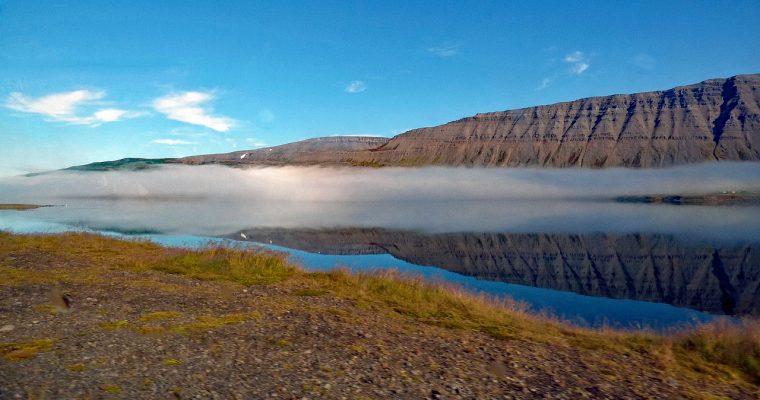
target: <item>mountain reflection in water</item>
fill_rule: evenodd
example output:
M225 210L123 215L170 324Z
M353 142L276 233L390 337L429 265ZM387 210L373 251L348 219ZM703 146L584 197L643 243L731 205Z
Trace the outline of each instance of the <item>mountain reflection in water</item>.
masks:
M674 235L652 234L448 233L422 233L413 231L363 228L351 229L304 229L260 228L243 230L227 237L234 239L264 243L316 253L345 255L386 254L413 264L432 266L479 279L573 292L584 295L664 303L718 314L737 315L760 315L760 243L729 246L678 240Z

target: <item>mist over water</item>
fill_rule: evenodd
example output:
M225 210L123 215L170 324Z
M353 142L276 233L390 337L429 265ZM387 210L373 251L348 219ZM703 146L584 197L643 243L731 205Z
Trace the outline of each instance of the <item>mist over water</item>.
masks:
M725 191L757 191L760 187L760 163L720 163L656 170L624 170L467 169L463 168L376 169L302 168L297 167L238 169L216 166L171 166L140 172L58 172L31 177L15 177L0 181L0 202L66 205L65 209L59 207L36 210L33 215L23 213L3 214L0 229L38 223L41 217L50 223L100 230L202 235L222 235L254 227L315 228L352 227L375 227L433 232L643 232L680 234L685 237L713 240L739 240L760 236L760 213L758 207L705 207L618 203L610 200L619 195L706 193Z
M629 169L501 169L431 167L427 168L387 168L377 169L309 167L282 167L239 169L217 166L167 166L146 171L78 172L57 172L30 177L16 177L0 180L1 201L19 201L36 202L65 198L183 198L232 199L313 202L378 201L493 200L518 199L606 199L623 195L666 194L699 194L725 191L760 190L760 163L711 163L662 169L633 170Z

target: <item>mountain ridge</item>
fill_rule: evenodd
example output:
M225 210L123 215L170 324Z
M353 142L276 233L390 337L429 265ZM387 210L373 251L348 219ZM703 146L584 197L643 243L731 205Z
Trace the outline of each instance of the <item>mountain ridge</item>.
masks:
M413 129L390 138L351 136L336 136L310 139L266 148L162 160L163 163L198 164L221 164L233 166L329 165L346 166L429 166L587 168L625 167L632 168L664 167L693 163L721 161L760 161L760 74L747 74L724 78L709 79L698 83L657 91L589 97L569 101L510 110L480 113L436 126ZM122 163L117 169L130 167Z

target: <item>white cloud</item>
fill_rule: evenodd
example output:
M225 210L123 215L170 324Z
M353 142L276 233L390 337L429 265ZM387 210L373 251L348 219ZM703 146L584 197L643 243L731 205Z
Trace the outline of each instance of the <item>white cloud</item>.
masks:
M43 115L50 121L58 121L81 125L96 126L108 122L114 122L126 118L133 118L143 115L143 113L114 108L106 108L100 109L87 116L78 115L78 109L85 106L98 105L107 93L103 91L78 90L74 91L56 93L36 98L31 98L19 92L12 92L6 100L6 107L16 111Z
M367 88L365 82L357 80L351 82L346 86L345 91L349 93L359 93L365 91Z
M153 101L153 106L155 110L163 114L169 119L196 125L200 125L219 132L225 132L229 130L238 122L233 119L225 116L215 116L210 114L213 110L209 107L203 107L203 105L214 99L211 93L195 91L188 91L171 94L158 98Z
M158 139L151 142L157 144L172 145L188 145L195 144L197 143L193 142L177 139Z
M576 50L566 55L563 59L563 61L571 65L571 72L576 75L579 75L585 72L590 66L590 60L589 56L580 51Z
M584 59L584 56L582 52L578 51L574 51L563 58L563 61L570 63L578 62Z
M459 51L460 44L456 44L454 45L446 45L438 47L432 47L427 49L428 52L438 57L451 57L457 55Z
M95 112L93 115L98 120L105 122L112 122L117 121L129 113L128 111L119 109L103 109Z

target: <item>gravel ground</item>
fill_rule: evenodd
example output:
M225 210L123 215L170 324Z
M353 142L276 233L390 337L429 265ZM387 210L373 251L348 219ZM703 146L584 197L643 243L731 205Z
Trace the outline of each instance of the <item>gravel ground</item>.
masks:
M155 272L110 272L90 283L55 285L43 282L20 285L0 285L0 343L27 343L50 338L46 349L33 354L15 352L0 360L0 399L194 398L233 399L268 398L297 399L329 398L342 399L416 399L649 398L760 398L757 388L720 384L702 377L666 372L656 357L518 340L500 340L481 333L435 327L357 307L346 300L274 286L245 287L223 282L206 282ZM55 260L40 260L33 257L5 259L0 254L0 264L34 268L41 261L55 264ZM62 294L66 294L71 306L66 308Z

